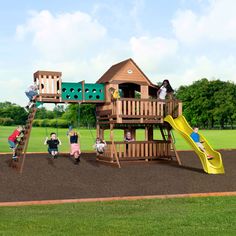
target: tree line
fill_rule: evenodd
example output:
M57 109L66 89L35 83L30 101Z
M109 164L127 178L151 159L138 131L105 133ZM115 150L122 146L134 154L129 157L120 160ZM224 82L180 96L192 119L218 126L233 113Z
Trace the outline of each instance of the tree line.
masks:
M37 111L33 122L33 126L38 127L52 127L67 128L71 125L74 127L96 127L96 118L95 111L96 113L96 108L94 104L71 104L67 106L61 105L55 106L53 110L48 110L44 107L40 107ZM9 102L0 103L0 125L6 126L17 125L24 125L26 122L28 116L28 112L24 108L16 104Z
M183 102L183 114L192 126L196 125L202 128L231 128L231 129L235 128L236 118L236 85L232 82L228 81L226 82L219 80L210 81L205 78L200 80L199 80L188 86L182 86L177 90L175 92L175 97ZM55 106L53 110L48 110L44 107L38 109L33 125L35 126L48 127L46 126L66 128L70 125L74 127L95 127L96 123L96 106L93 104L69 104L68 106L60 105ZM8 102L0 103L0 125L19 125L25 124L28 114L23 107L13 103Z
M233 129L236 121L236 85L232 82L228 81L226 82L218 80L209 81L205 78L195 82L191 85L187 86L181 86L176 92L176 97L183 102L183 113L188 121L192 126L196 125L205 128L219 128L223 129L228 127Z

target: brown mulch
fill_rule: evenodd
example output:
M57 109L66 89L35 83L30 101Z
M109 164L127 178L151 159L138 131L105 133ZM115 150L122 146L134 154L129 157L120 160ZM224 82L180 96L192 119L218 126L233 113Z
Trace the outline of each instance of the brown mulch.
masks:
M57 159L50 161L47 154L27 154L22 175L15 169L9 166L11 155L0 155L0 202L26 201L39 200L68 199L94 198L109 197L138 196L175 194L198 193L223 192L232 192L236 191L236 151L221 151L226 174L221 175L210 175L203 172L200 162L194 152L179 152L183 166L179 166L174 162L161 161L132 163L121 163L121 169L97 162L95 154L91 153L83 154L79 165L74 165L73 160L66 155L60 155Z

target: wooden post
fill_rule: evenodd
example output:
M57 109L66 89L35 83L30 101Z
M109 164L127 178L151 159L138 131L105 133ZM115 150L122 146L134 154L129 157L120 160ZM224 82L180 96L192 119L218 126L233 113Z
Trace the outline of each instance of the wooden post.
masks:
M100 137L100 126L97 122L96 127L96 137Z
M178 116L182 115L182 102L179 102L178 105Z
M148 99L149 97L148 86L146 85L141 85L140 88L141 95L141 99Z
M117 106L116 107L117 121L117 123L122 123L122 116L121 118L122 112L122 101L120 100L116 100L118 101L115 101Z
M148 129L148 141L153 141L153 125L151 126L149 126Z
M175 144L174 144L172 136L170 131L168 128L168 140L170 141L171 147L175 154L177 161L179 165L182 165L181 161L177 152Z
M85 81L81 81L82 87L82 100L84 103L85 99L85 85L84 87Z
M103 141L104 139L104 129L102 128L100 128L99 136Z
M115 157L118 167L121 168L118 156L117 157L117 152L116 147L114 141L114 135L113 131L114 125L112 124L110 124L110 138L112 145L112 152L111 150L112 154L112 159L114 154L115 156Z
M160 130L163 140L167 141L166 137L164 133L164 131L162 125L159 125Z
M148 127L149 126L145 125L145 141L148 141ZM145 151L144 155L147 156L148 156L148 144L146 143L144 144L145 150ZM148 161L148 158L146 158L145 161Z

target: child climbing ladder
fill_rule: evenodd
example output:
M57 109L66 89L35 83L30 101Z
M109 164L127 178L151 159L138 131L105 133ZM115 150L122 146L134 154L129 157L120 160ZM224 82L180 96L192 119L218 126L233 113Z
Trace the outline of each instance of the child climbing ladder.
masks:
M12 149L13 153L12 158L15 162L16 161L18 160L18 156L16 155L16 151L18 143L18 138L22 137L23 133L23 126L18 126L8 138L8 141L10 149Z

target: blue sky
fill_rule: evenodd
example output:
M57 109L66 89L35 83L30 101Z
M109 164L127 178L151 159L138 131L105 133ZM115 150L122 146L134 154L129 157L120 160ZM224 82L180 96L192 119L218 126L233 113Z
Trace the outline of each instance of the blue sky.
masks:
M195 81L205 77L210 80L217 79L236 82L236 0L122 0L118 1L112 0L55 0L23 1L10 0L1 2L0 15L0 102L9 101L22 105L27 104L27 99L24 94L25 89L33 82L33 73L38 70L48 70L61 71L63 75L63 81L78 81L95 82L112 65L128 58L132 58L149 78L153 83L160 82L164 79L169 79L175 89L182 85L188 85Z

